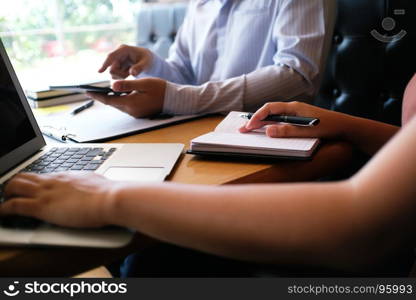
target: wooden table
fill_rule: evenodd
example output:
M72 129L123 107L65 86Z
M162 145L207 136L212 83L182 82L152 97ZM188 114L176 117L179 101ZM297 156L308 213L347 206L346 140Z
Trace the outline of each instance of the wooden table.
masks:
M182 155L168 180L179 183L219 185L227 184L250 183L287 182L313 180L339 171L347 167L352 159L352 149L348 144L339 142L325 143L315 155L312 161L276 161L272 163L264 161L221 160L205 159L186 154ZM110 263L144 247L153 241L145 237L137 235L133 242L129 246L119 249L46 248L0 248L0 273L2 277L35 276L71 276L101 265ZM222 116L211 116L148 132L123 138L113 141L119 143L184 143L188 149L190 140L200 135L213 130L218 123L222 120Z

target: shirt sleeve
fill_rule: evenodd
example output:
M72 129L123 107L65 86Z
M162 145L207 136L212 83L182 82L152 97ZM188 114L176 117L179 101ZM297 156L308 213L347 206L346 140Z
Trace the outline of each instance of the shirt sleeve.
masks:
M208 82L199 86L181 85L174 82L168 82L165 96L164 109L165 113L184 114L226 112L234 110L254 111L266 102L274 101L305 100L313 96L319 85L319 75L323 67L322 61L326 58L323 54L325 47L325 37L329 38L332 32L331 27L326 21L325 12L330 10L324 10L325 0L286 0L282 2L274 27L273 36L277 49L274 59L274 64L257 70L245 75L218 82Z
M189 19L186 15L183 23L178 31L174 42L170 48L169 52L169 56L166 60L153 53L152 63L149 69L139 75L137 78L152 77L158 77L175 83L184 84L190 84L194 82L194 76L190 59L188 46L186 37L189 31ZM189 15L189 11L193 9L193 5L189 5L187 15Z

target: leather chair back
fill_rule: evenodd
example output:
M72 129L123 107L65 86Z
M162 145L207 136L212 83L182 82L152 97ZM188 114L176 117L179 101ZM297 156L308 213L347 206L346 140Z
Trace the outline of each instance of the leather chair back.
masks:
M178 3L150 3L142 4L139 8L136 15L136 45L142 47L148 48L158 55L163 58L167 58L169 49L173 42L176 34L185 17L187 6L187 2L180 2Z
M335 27L332 46L323 78L320 91L315 101L316 105L350 114L361 116L399 125L401 118L401 109L403 93L408 82L416 71L416 0L338 0L337 19Z

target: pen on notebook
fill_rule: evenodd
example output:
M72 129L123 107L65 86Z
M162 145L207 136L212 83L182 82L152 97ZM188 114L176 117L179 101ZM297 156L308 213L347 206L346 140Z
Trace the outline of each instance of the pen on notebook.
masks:
M304 117L294 116L274 115L270 115L265 119L262 121L279 122L286 123L299 126L317 126L320 122L320 120L316 118ZM241 114L240 117L250 120L252 118L253 114L254 113L244 113L246 114Z
M94 100L92 100L74 109L71 113L73 115L75 115L93 106L94 104Z

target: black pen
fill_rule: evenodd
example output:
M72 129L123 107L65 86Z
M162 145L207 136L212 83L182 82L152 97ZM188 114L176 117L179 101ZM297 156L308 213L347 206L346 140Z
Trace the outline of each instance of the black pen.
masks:
M286 123L299 126L317 126L320 122L320 120L316 118L304 117L295 116L275 115L269 115L268 117L261 121L279 122ZM250 120L254 114L252 113L244 113L246 114L241 114L240 117Z
M74 109L71 113L73 115L75 115L93 106L94 104L94 100L90 100L92 101L89 101L81 106L78 107Z

